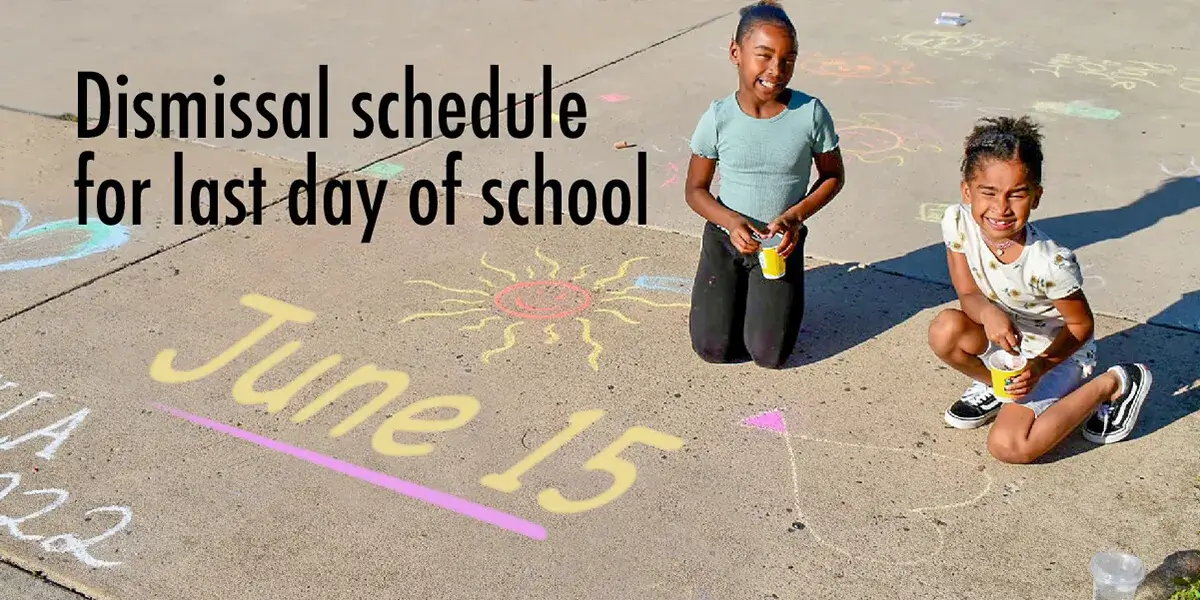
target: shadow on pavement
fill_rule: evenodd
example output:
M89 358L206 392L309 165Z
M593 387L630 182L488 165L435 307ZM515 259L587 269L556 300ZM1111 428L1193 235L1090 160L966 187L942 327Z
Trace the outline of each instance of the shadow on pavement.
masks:
M952 301L957 297L951 287L880 272L867 268L856 268L842 264L829 264L807 270L805 274L805 298L804 321L799 341L786 367L791 368L822 361L874 338L910 319L923 310ZM922 346L917 351L927 350L922 339Z
M1193 332L1156 325L1140 324L1130 328L1098 339L1098 373L1119 362L1141 362L1151 369L1154 379L1153 386L1140 415L1136 428L1128 439L1132 440L1150 435L1171 424L1200 410L1200 384L1193 383L1200 380L1200 336ZM1056 462L1093 449L1094 445L1077 435L1073 435L1037 462L1042 463ZM1199 292L1192 292L1188 296L1196 296Z
M1172 580L1179 577L1195 577L1200 576L1200 550L1185 550L1169 554L1158 567L1150 571L1137 593L1137 600L1169 600L1178 588Z

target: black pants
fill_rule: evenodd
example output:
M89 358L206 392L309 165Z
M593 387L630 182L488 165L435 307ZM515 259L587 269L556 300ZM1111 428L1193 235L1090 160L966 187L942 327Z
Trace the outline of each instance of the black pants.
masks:
M693 350L704 360L711 363L741 362L750 359L762 367L778 369L785 365L798 338L804 310L804 262L803 245L807 235L807 227L802 227L796 246L786 260L786 274L781 279L771 280L762 276L757 254L742 255L723 230L710 222L705 225L698 269L693 288L689 323Z

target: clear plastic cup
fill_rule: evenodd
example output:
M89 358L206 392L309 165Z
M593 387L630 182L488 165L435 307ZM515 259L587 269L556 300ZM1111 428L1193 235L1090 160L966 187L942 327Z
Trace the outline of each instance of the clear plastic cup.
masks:
M1134 600L1136 591L1146 577L1143 562L1136 556L1115 549L1098 553L1092 558L1090 567L1093 577L1093 600Z

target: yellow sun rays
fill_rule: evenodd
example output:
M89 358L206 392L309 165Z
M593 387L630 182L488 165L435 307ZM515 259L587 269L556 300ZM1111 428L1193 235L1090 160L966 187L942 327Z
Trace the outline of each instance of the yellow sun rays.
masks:
M628 285L616 291L608 290L608 285L625 280L632 265L648 258L643 256L631 258L621 263L614 275L595 279L588 287L578 282L586 278L592 265L582 265L569 281L557 278L564 268L560 262L544 254L539 247L534 247L534 255L544 267L542 276L533 265L524 265L525 278L520 278L518 270L507 269L489 262L485 251L478 264L494 275L489 279L479 275L475 279L483 285L483 289L453 287L428 279L409 280L404 283L429 286L447 293L466 296L470 298L443 298L438 303L464 307L456 310L420 312L405 317L399 322L406 323L418 320L486 313L476 323L459 326L459 332L485 331L492 322L509 322L502 331L503 343L481 352L481 362L492 365L492 359L516 347L518 340L517 331L530 320L551 320L542 330L545 345L553 345L564 339L558 325L569 320L579 323L581 340L590 348L586 363L595 371L599 370L599 359L606 349L593 335L597 315L613 316L614 320L630 325L640 325L640 321L625 314L615 307L598 306L603 303L622 302L640 304L656 308L689 307L689 303L662 303L634 294L638 285ZM523 301L516 307L502 305L505 294L520 295L522 286L532 286L542 294L547 289L564 305L548 309L559 311L553 316L540 316ZM529 302L545 301L541 296ZM570 301L578 302L578 306L571 306Z
M581 336L583 340L591 345L592 350L587 359L593 370L599 371L598 357L603 352L603 347L591 337L591 324L590 320L583 318L574 319L582 324L582 329Z
M488 364L491 356L504 352L512 348L516 342L515 331L516 327L523 323L523 321L518 321L511 324L504 329L504 345L500 347L485 351L481 356L481 361Z

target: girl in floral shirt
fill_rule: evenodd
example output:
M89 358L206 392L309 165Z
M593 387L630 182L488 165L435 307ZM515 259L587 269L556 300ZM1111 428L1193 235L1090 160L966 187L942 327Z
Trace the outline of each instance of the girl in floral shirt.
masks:
M988 438L989 451L1001 461L1026 464L1046 453L1084 422L1084 437L1098 444L1120 441L1131 433L1152 382L1151 372L1142 364L1119 364L1087 382L1097 365L1093 315L1083 291L1081 270L1072 251L1058 244L1027 220L1041 201L1042 150L1040 128L1028 118L984 118L966 139L962 170L962 203L948 208L941 222L950 273L961 307L942 311L930 327L930 346L943 361L976 381L945 413L946 422L957 428L974 428L996 419ZM1026 370L1008 382L1006 390L1015 401L1002 402L990 387L991 375L983 360L993 352L1020 353L1029 359Z

